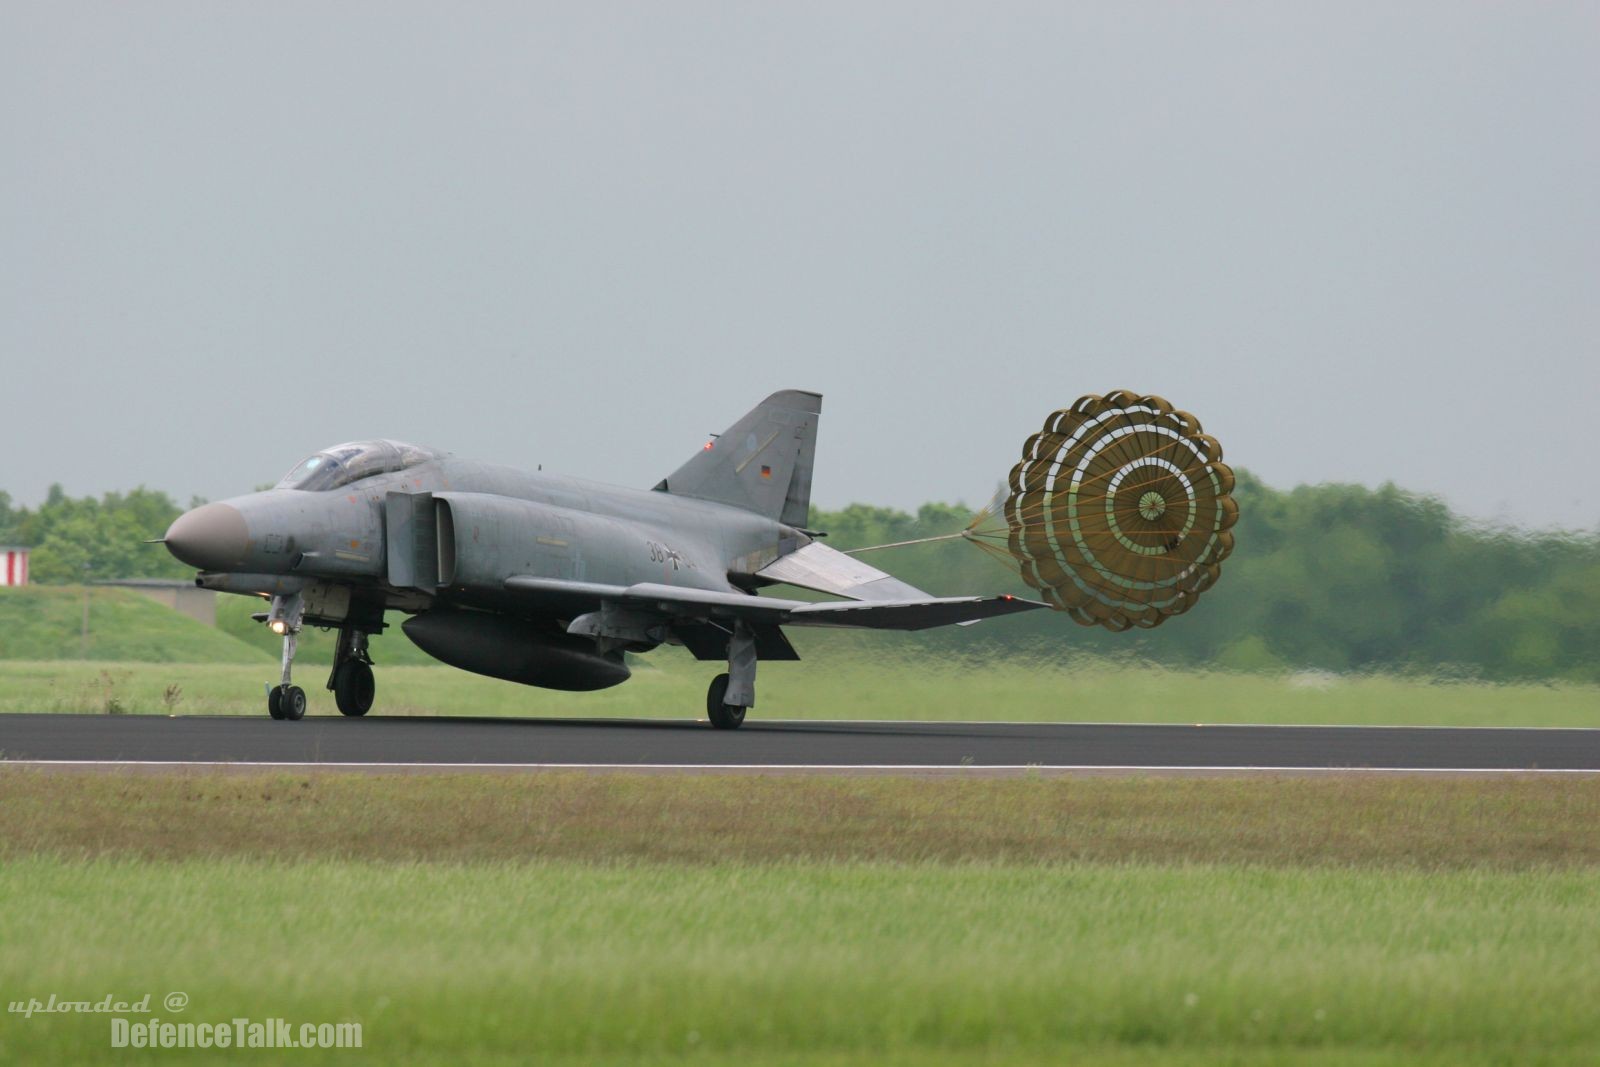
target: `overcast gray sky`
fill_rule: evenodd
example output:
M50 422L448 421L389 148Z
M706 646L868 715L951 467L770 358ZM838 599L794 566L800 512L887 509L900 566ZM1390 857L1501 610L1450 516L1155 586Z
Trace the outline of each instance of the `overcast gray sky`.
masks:
M1045 414L1088 391L1151 390L1198 414L1235 463L1279 486L1335 479L1437 492L1470 515L1541 525L1600 524L1600 480L1593 462L1600 367L1600 4L610 4L31 4L0 5L0 487L31 504L56 480L76 495L141 484L219 499L274 479L317 446L386 435L486 458L647 487L772 389L795 386L825 393L814 500L826 506L986 498Z

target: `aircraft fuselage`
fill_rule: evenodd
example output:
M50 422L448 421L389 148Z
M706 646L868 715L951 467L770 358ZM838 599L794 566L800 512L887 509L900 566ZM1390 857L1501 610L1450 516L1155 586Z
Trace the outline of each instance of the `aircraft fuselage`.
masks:
M651 583L721 592L739 592L729 574L750 574L809 537L791 527L727 505L443 456L409 468L322 492L279 487L208 504L182 517L167 534L168 549L200 570L198 584L221 591L268 596L285 594L321 582L350 587L352 612L367 617L390 607L414 611L447 604L527 615L542 614L540 606L504 588L507 577L528 576L620 585ZM431 519L431 530L407 542L395 537L389 520L408 507L419 525ZM432 560L414 558L431 544ZM335 623L343 620L319 615L313 621Z

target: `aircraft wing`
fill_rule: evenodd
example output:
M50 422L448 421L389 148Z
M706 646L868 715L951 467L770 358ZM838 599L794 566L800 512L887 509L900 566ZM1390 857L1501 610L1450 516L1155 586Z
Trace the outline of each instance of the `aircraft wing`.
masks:
M813 603L745 594L645 583L623 586L516 575L505 580L505 588L558 609L595 610L604 602L674 617L709 619L741 619L754 624L854 627L897 630L914 630L968 622L1048 606L1040 602L1011 596L965 597L886 601Z
M789 610L807 606L806 602L644 582L626 586L514 575L504 581L505 588L556 607L567 607L594 610L605 602L671 616L744 618L753 622L779 622Z
M917 630L953 624L969 624L983 619L1046 607L1045 603L1008 595L869 602L829 602L805 605L789 612L783 623L794 625L854 627L894 630Z

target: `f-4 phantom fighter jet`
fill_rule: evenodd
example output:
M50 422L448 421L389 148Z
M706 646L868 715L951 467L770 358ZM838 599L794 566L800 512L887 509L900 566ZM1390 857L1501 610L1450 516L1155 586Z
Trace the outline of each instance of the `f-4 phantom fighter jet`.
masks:
M163 539L171 554L199 569L198 586L271 600L262 620L283 639L281 680L269 690L268 710L275 719L301 719L307 695L290 681L297 636L305 625L338 629L335 662L327 683L342 714L361 717L373 706L375 689L368 637L384 630L386 609L409 613L402 629L425 652L457 668L514 682L560 690L596 690L623 683L631 674L623 656L677 643L701 660L727 661L707 691L707 717L717 729L737 728L756 701L757 663L798 658L783 629L793 625L909 630L966 622L1046 606L1014 596L936 598L821 543L807 524L821 396L785 390L767 398L651 489L629 489L481 463L394 440L339 444L310 455L271 489L204 505L177 518ZM782 582L840 598L813 603L760 595L760 588Z

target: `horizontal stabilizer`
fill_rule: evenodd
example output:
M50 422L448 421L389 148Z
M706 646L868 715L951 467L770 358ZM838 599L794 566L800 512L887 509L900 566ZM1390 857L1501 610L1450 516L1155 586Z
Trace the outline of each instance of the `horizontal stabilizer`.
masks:
M901 601L929 599L928 594L854 557L816 542L811 542L756 572L758 577L859 601Z

